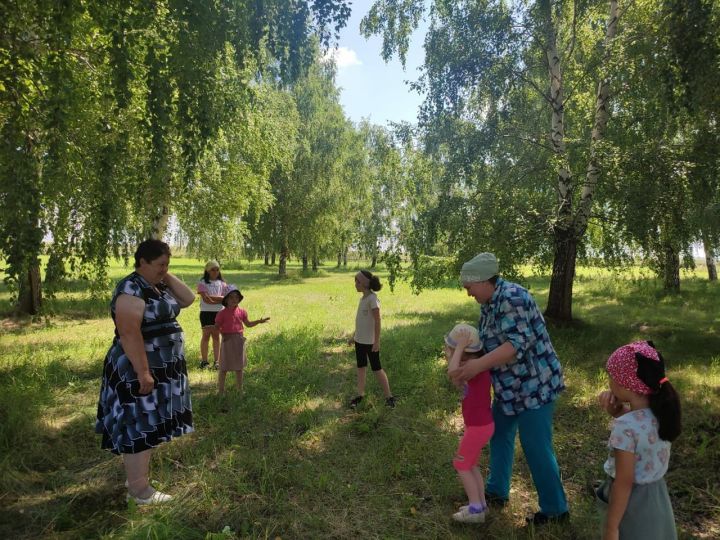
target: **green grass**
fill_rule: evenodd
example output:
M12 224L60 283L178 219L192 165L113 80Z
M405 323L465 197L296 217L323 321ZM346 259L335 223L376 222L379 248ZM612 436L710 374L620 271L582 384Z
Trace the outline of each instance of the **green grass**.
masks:
M555 427L557 453L571 505L571 525L532 531L523 529L524 515L536 509L536 498L522 452L518 451L509 508L492 512L485 526L456 526L449 517L465 497L450 462L461 430L458 397L446 380L441 352L442 336L456 321L474 322L479 307L458 288L427 291L415 297L406 285L380 292L383 317L382 357L393 391L402 398L396 410L387 410L373 378L368 379L368 398L357 413L344 406L355 390L354 354L344 341L352 329L358 296L353 287L353 271L328 268L307 276L292 266L290 279L280 280L261 264L245 264L242 269L223 271L226 280L240 285L250 317L271 316L271 322L248 330L249 358L244 395L218 399L213 373L197 370L199 342L198 304L183 311L179 319L185 330L197 432L156 449L151 476L178 501L163 508L131 508L125 503L121 459L101 450L93 429L101 366L113 333L106 300L91 300L84 282L72 282L48 302L55 316L40 322L2 320L0 347L0 538L458 538L594 538L598 519L585 485L602 475L608 421L595 405L595 395L606 386L603 363L613 348L633 339L653 339L669 361L669 376L683 398L684 432L674 446L667 480L682 538L717 538L720 534L720 446L717 433L720 426L720 285L705 282L700 274L684 274L682 294L663 296L658 282L642 272L614 273L597 269L582 269L576 281L574 309L578 322L570 327L551 327L551 335L565 369L568 389L559 402ZM171 269L193 286L201 273L201 263L175 257ZM548 276L528 274L530 289L541 304L547 299ZM9 292L0 288L0 312L9 311ZM118 264L110 272L114 281L129 272Z

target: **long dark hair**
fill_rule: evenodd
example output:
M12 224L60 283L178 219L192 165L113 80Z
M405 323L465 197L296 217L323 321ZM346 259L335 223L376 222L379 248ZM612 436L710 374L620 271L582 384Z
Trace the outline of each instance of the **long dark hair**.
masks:
M151 263L154 260L164 255L171 256L170 248L168 244L160 240L154 239L148 239L139 244L134 254L135 264L136 269L140 267L140 259L144 259L147 263Z
M377 291L381 290L382 285L378 277L374 275L370 272L366 270L359 270L370 281L369 286L370 290Z
M204 282L209 284L210 282L209 272L205 269L202 279ZM217 280L224 281L222 277L221 271L218 271Z
M674 388L665 375L665 362L659 351L657 353L659 361L645 356L640 353L635 353L638 366L637 377L653 391L649 396L649 405L659 424L658 432L661 439L672 442L680 435L682 429L681 420L681 408L679 396ZM652 342L648 341L649 346L655 348Z

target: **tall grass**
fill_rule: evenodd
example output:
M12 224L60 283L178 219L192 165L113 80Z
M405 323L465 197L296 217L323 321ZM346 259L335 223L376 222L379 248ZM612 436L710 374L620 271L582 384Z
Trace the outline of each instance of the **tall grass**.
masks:
M612 349L632 339L653 339L668 360L670 378L683 397L684 433L673 446L668 482L681 537L714 538L720 536L719 420L720 416L720 287L691 274L684 276L682 294L666 297L654 279L640 272L615 273L593 268L580 269L575 290L575 325L551 328L551 336L564 365L568 389L560 399L555 426L556 448L571 506L570 526L525 530L523 517L536 509L536 500L522 452L518 451L509 508L494 511L481 527L457 526L448 517L464 499L451 462L461 428L457 393L446 381L441 353L442 336L456 321L474 322L479 308L457 287L412 294L406 285L380 292L383 318L382 360L400 404L389 411L373 379L368 379L368 397L357 413L346 408L355 386L354 356L344 340L352 330L358 297L353 285L353 270L326 268L312 275L291 267L291 279L280 280L263 264L247 264L241 269L224 270L224 277L242 289L251 318L270 316L272 322L248 330L249 358L244 395L216 396L214 372L197 370L200 334L197 303L179 316L186 333L196 432L157 448L151 475L158 485L176 496L176 502L161 508L138 508L125 503L121 460L101 450L93 428L102 362L113 332L106 301L92 300L82 282L72 282L51 301L55 317L34 324L3 320L0 350L0 537L6 538L496 538L594 538L598 520L586 484L602 475L608 422L595 405L595 395L606 386L602 365ZM193 285L203 272L200 262L175 258L171 269ZM548 277L527 275L531 291L542 304L547 296ZM118 264L110 270L117 281L130 270ZM6 310L10 294L0 289L0 311Z

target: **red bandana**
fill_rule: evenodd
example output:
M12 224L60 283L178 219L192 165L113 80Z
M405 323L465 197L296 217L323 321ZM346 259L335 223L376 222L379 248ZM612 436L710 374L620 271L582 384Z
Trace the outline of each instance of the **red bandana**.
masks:
M606 368L610 376L618 384L624 388L635 392L639 394L646 395L654 393L646 384L641 381L637 375L638 365L635 355L637 352L648 358L659 362L660 358L657 351L645 341L638 341L623 346L614 351L609 358L607 362Z

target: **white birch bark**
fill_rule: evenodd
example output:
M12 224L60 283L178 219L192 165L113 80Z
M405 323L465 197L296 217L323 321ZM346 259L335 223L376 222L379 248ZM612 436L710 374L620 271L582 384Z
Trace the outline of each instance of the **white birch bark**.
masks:
M608 107L610 98L610 92L609 75L606 74L599 83L596 98L594 124L591 134L590 155L574 226L575 233L578 238L582 236L586 230L592 207L593 199L600 173L598 151L598 144L604 137L609 117ZM617 0L611 0L604 41L605 71L609 70L608 63L611 53L612 44L617 32L618 21L620 14Z
M562 73L560 56L557 46L557 34L552 14L553 8L553 0L547 0L542 3L545 20L545 50L550 82L548 100L551 107L551 129L550 136L552 148L558 162L557 175L558 207L558 227L562 229L569 229L572 209L572 194L571 190L572 176L569 166L565 137L564 112L564 98Z

